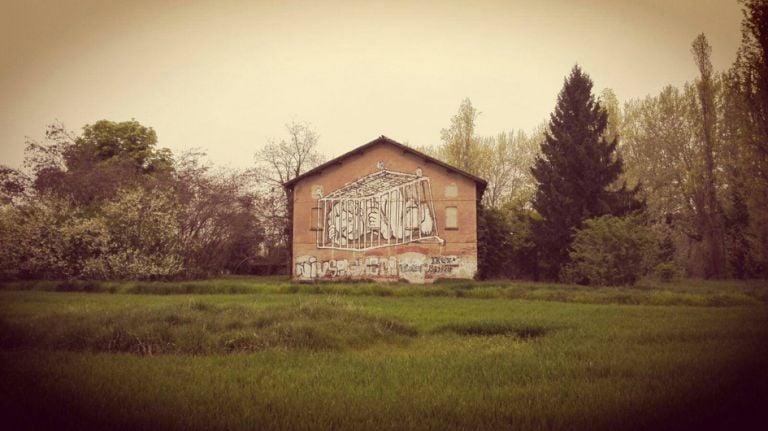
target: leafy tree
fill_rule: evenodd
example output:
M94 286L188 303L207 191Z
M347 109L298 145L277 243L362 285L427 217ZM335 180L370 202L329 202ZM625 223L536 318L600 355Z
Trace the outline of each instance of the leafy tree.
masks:
M27 147L27 166L32 169L34 176L34 187L37 192L71 199L79 205L98 205L101 201L114 195L118 189L146 184L150 179L169 174L172 166L171 152L167 149L156 149L157 137L153 129L143 126L136 121L116 122L102 120L86 126L78 137L59 124L49 125L44 142L29 141Z
M532 231L532 224L533 216L532 211L522 208L517 208L510 205L501 208L485 208L481 210L478 219L478 278L483 279L508 278L535 278L536 264L535 243Z
M703 236L705 265L705 277L710 278L721 278L725 276L725 262L723 248L723 241L722 210L716 195L717 187L715 177L715 129L716 123L715 100L712 66L710 59L711 48L704 34L699 34L692 44L692 52L701 76L696 84L699 99L701 152L704 164L701 168L701 179L703 183L700 187L701 192L700 205L697 223Z
M625 184L617 187L615 183L622 171L623 162L615 153L617 140L606 141L604 134L607 123L607 114L592 95L592 81L578 66L574 66L559 95L556 107L550 118L549 129L541 146L541 155L536 158L532 171L537 185L532 207L543 217L534 226L543 274L547 278L557 279L561 267L568 261L568 250L572 241L574 231L581 228L584 220L608 214L620 216L643 206L635 197L636 189L628 190Z
M647 212L651 223L658 227L667 230L676 250L676 258L686 269L688 275L705 276L704 253L704 232L702 220L708 219L703 177L705 148L701 137L701 117L695 85L688 83L681 89L669 86L665 88L656 96L649 96L642 100L633 100L626 103L624 107L622 130L623 137L621 150L626 162L628 181L636 183L642 181L643 187L640 193L647 203Z
M64 200L52 198L41 201L32 200L24 205L16 207L7 206L0 209L0 278L6 279L23 278L63 278L67 279L80 277L88 263L105 252L109 244L109 238L103 222L87 216Z
M30 181L28 177L18 170L0 164L0 206L7 205L17 205L28 197L28 190L30 187Z
M473 106L469 98L465 98L461 103L456 115L452 117L450 127L441 130L442 145L438 150L441 159L454 166L467 172L477 175L481 171L481 167L484 161L481 150L480 138L475 131L475 122L479 113Z
M611 142L617 139L620 135L620 130L622 122L622 114L618 99L614 91L609 88L607 88L602 91L600 98L600 103L607 114L607 125L604 132L604 137L607 142Z
M730 170L731 192L729 198L728 219L731 249L729 253L731 264L743 260L745 277L768 277L768 196L765 192L768 181L768 0L744 0L744 18L742 22L742 42L735 62L726 76L726 99L727 118L724 122L726 133L725 137L729 142L727 156L731 156L728 163L735 168ZM738 274L742 271L734 267Z
M517 206L523 205L529 202L535 188L534 181L530 171L530 167L539 149L538 144L543 137L543 127L540 133L529 135L522 131L507 133L503 132L492 137L480 138L480 152L484 160L478 175L489 182L483 197L483 205L489 208L501 208L511 203Z
M597 218L586 220L583 227L575 235L570 254L571 262L562 268L561 280L583 284L616 286L623 285L632 285L652 268L658 253L657 241L651 230L645 227L638 216L615 217L610 215L606 215Z

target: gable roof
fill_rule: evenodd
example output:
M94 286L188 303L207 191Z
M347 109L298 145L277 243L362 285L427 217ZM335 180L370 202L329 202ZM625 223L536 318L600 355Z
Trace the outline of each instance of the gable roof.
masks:
M328 167L339 163L343 160L356 154L360 154L369 148L378 144L386 143L394 146L398 148L404 153L412 154L422 159L426 162L434 164L445 168L446 170L451 171L466 177L473 181L477 184L478 196L479 201L487 185L487 181L421 152L381 135L376 139L339 156L316 167L282 184L286 188L292 188L298 182L312 175L319 174Z

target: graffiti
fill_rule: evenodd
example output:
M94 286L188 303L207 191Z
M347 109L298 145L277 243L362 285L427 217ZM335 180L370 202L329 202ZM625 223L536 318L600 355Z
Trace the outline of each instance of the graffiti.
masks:
M339 278L384 277L396 277L398 273L397 262L397 257L381 258L374 256L350 260L344 259L332 259L325 261L318 261L316 257L312 256L297 259L295 266L295 273L297 278L302 279L311 279L326 278L330 279Z
M403 278L408 280L421 281L425 278L435 278L460 275L467 271L473 272L474 268L465 268L460 258L456 256L426 256L422 254L410 252L397 256L384 257L372 256L348 260L344 259L330 259L322 262L314 256L304 256L297 259L295 265L295 278L306 280L348 278L375 278L379 277L396 278Z
M317 225L322 227L317 234L316 244L318 248L330 248L344 250L367 250L415 242L429 242L445 243L438 235L434 206L429 178L422 176L421 168L414 174L410 174L385 170L380 161L378 171L360 178L324 196L319 192L317 196L318 218Z
M449 274L453 272L455 268L459 268L459 259L455 256L438 256L434 257L431 257L431 261L428 266L427 273L440 274Z

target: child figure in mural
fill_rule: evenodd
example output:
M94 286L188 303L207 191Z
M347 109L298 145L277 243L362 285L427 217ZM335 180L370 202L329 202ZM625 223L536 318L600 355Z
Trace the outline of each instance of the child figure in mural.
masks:
M434 224L432 215L426 202L417 203L413 198L405 199L400 191L390 193L390 199L382 198L369 200L367 205L363 206L357 201L350 201L346 203L338 203L331 209L327 222L328 237L334 245L345 247L351 242L359 239L365 235L377 235L382 240L401 240L413 235L413 231L420 231L421 235L432 235Z

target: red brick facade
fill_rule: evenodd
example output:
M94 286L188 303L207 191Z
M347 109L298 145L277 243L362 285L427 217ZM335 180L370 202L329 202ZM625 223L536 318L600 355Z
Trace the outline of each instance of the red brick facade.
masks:
M285 185L292 193L292 277L297 280L338 279L371 279L383 281L396 281L402 279L417 283L431 282L440 278L473 278L477 270L477 234L476 207L485 185L484 181L382 136L378 139L335 159L296 178Z

